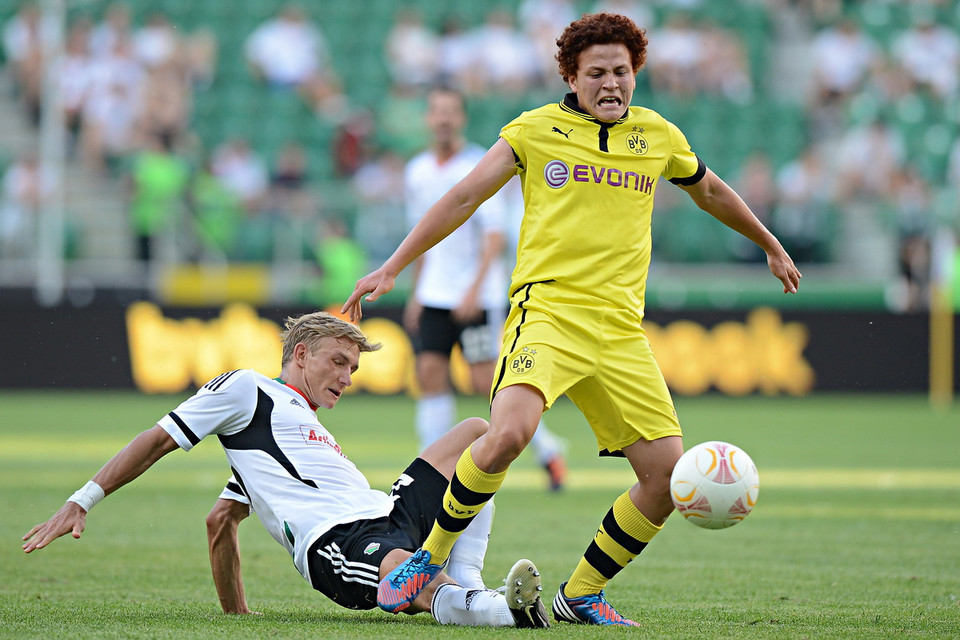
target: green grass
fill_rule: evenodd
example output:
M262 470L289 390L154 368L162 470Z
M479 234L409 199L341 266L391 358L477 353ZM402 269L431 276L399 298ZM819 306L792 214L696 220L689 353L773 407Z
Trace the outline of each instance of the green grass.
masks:
M636 638L958 638L960 627L960 409L937 413L917 396L820 395L809 398L677 398L688 446L707 439L724 439L746 448L761 470L759 506L744 523L726 531L701 531L674 515L652 545L608 587L608 597L624 614L643 622L642 630L608 630L557 624L542 634L551 637L609 637L625 632ZM180 397L151 397L130 393L0 392L0 621L0 638L473 638L529 636L527 631L441 628L428 616L391 616L377 611L353 612L337 608L307 586L286 554L253 519L240 528L248 600L263 616L232 617L220 614L207 563L203 520L227 476L222 452L214 441L204 442L191 453L174 452L141 478L97 506L80 541L66 537L27 557L19 548L21 534L48 517L118 449L180 401ZM570 487L551 495L530 453L517 460L497 498L498 511L484 575L494 587L517 557L531 557L542 570L548 599L568 576L614 498L631 482L624 461L596 458L594 440L579 413L563 400L545 418L569 442ZM355 396L319 416L374 484L385 488L416 453L411 437L413 406L409 399ZM483 400L461 400L461 414L485 414Z

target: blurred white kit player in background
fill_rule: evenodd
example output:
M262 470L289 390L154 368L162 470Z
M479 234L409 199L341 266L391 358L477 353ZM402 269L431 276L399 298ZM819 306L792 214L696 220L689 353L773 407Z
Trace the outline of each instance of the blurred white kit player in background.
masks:
M419 258L414 267L414 290L405 310L403 323L412 336L417 356L416 370L421 394L417 403L416 424L421 450L436 440L456 422L456 403L450 380L450 359L454 346L458 343L469 367L473 391L488 393L491 388L506 310L508 281L504 252L513 225L519 227L519 218L510 215L508 199L499 194L490 198L461 226ZM463 132L466 122L464 99L456 90L441 87L430 90L426 120L432 137L430 147L411 159L405 169L405 207L409 227L413 228L430 206L473 169L485 152L483 148L464 139ZM541 424L532 442L538 460L550 476L550 488L561 489L565 474L562 442Z

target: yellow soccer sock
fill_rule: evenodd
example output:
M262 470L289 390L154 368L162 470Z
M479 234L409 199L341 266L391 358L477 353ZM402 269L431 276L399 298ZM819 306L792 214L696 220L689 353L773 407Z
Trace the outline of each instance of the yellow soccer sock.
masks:
M662 527L652 524L635 506L629 496L629 491L618 497L604 518L596 536L587 549L564 589L565 596L573 597L600 592L612 578L643 550Z
M471 448L468 447L458 461L454 475L444 495L443 502L433 527L421 548L431 553L431 563L441 564L447 559L454 544L461 533L500 487L507 471L491 474L485 473L476 466L471 455Z

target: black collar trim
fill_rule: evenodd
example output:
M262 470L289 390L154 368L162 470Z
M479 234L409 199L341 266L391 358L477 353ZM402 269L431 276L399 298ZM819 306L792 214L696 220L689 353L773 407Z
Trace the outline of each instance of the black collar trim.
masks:
M582 109L579 104L577 94L573 92L568 92L559 105L561 109L595 123L608 126L625 122L629 116L629 106L622 117L613 123L608 123L600 121Z

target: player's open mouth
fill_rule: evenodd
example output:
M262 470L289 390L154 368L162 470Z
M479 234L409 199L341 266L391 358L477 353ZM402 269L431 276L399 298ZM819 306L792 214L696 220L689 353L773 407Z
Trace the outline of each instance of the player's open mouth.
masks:
M599 106L618 106L622 103L620 99L615 97L604 97L599 100Z
M342 394L342 392L332 388L329 388L331 389L327 389L337 398L339 398Z

